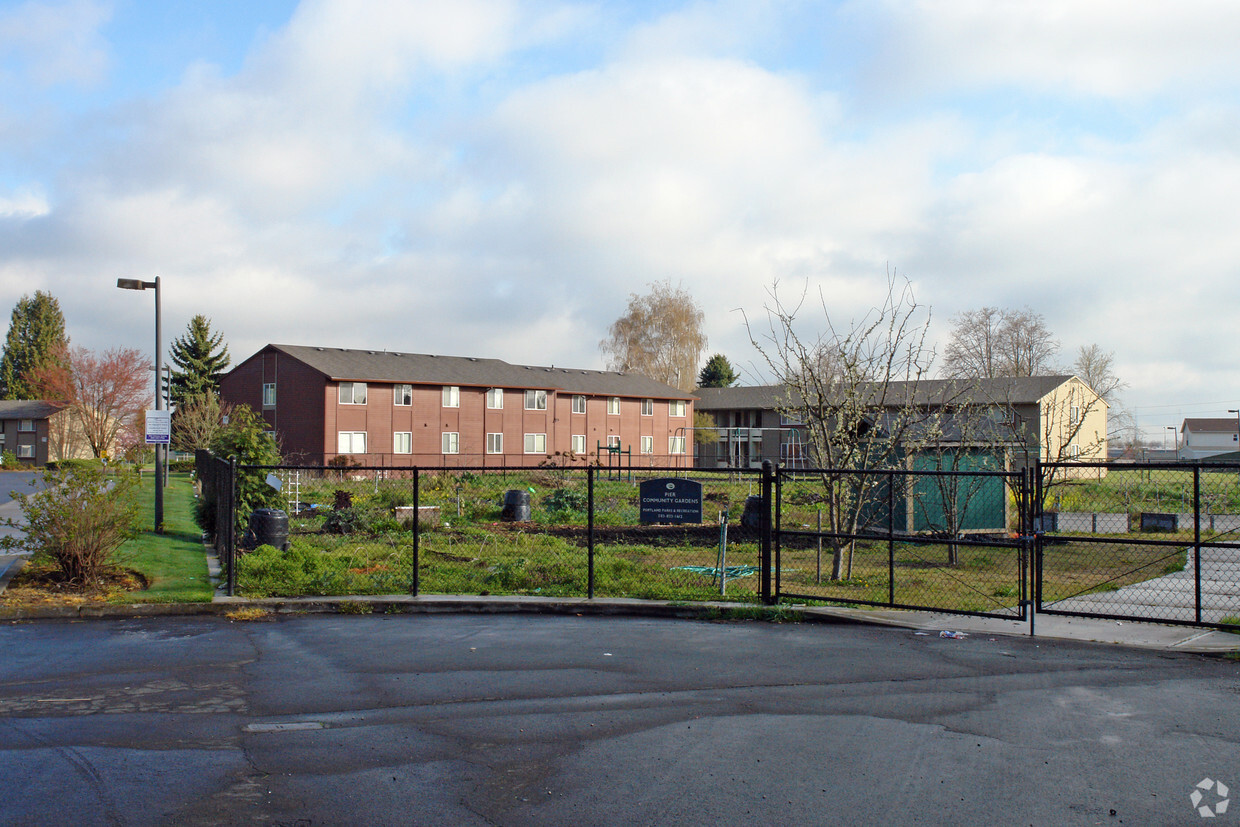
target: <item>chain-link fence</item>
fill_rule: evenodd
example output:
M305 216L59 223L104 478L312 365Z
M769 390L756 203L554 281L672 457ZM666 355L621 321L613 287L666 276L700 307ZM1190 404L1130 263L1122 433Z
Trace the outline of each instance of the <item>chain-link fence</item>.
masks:
M1023 617L1029 544L1020 532L1021 475L996 472L874 471L859 472L785 471L780 473L777 508L778 520L776 570L778 593L785 599L877 605Z
M279 490L287 525L271 534L261 523L266 516L255 510L250 529L238 544L236 592L250 596L382 594L507 594L557 596L594 596L696 600L718 598L747 601L758 600L757 529L753 519L743 520L745 502L758 488L759 472L693 472L701 486L699 522L659 522L642 513L643 482L686 478L683 469L580 468L549 463L539 468L488 469L482 468L443 469L238 467L239 475L264 475Z
M1240 624L1240 467L1217 465L1158 465L1134 466L1045 465L1038 499L1043 511L1038 521L1042 534L1037 597L1040 611L1105 617L1214 624Z

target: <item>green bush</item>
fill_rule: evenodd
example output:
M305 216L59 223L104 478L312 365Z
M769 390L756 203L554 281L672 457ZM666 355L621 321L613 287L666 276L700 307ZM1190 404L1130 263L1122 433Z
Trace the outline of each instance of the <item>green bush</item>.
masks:
M13 452L5 450L0 453L0 469L7 470L17 470L23 467Z
M231 410L229 423L221 427L212 438L210 449L217 457L236 458L239 465L279 465L281 458L274 439L267 431L267 425L261 416L246 406L240 405ZM278 491L266 484L266 471L256 470L247 472L238 470L235 520L238 536L243 535L250 514L258 508L281 508L284 504ZM195 519L201 529L209 534L214 534L216 529L214 503L207 505L201 497L195 509Z
M558 513L586 512L588 506L588 494L580 490L559 488L543 499L543 506L549 512Z
M98 465L70 464L43 471L43 489L32 494L12 493L25 519L20 523L10 518L0 521L4 526L21 528L22 533L0 539L0 548L20 548L50 559L57 566L68 581L88 585L115 566L117 553L124 543L137 534L138 505L134 494L140 479L132 472L106 474Z

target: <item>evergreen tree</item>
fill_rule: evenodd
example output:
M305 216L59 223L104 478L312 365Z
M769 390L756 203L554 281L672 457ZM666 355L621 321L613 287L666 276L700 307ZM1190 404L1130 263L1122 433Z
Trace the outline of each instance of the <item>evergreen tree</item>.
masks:
M173 405L179 408L188 399L208 392L217 393L220 378L230 363L227 347L221 345L222 334L211 332L209 319L197 314L190 322L186 333L173 341L170 348L170 359L174 367L171 376L170 394Z
M23 296L12 311L11 322L0 361L0 391L5 399L37 399L36 375L45 367L62 359L69 341L65 333L65 322L57 300L49 293L37 291L33 297Z
M724 354L715 354L708 361L701 371L698 380L698 388L720 388L732 386L740 378Z

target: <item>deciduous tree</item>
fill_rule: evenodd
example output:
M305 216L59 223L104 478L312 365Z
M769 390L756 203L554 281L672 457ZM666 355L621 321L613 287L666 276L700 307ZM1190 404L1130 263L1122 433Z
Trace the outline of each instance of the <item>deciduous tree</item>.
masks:
M846 538L856 533L866 516L866 501L883 478L868 471L896 468L911 427L922 417L914 404L916 384L924 377L934 356L926 342L930 314L916 302L909 284L891 275L883 301L845 329L834 325L825 296L819 296L823 314L823 332L814 337L803 336L804 322L798 319L808 298L804 291L796 302L786 303L775 284L769 291L766 328L759 332L746 321L751 341L775 376L783 377L786 391L779 413L803 423L814 460L822 469L823 501L833 556L832 579L843 578L845 563L851 571L852 541Z
M65 352L69 341L65 332L65 322L56 298L44 291L36 291L33 297L23 296L12 311L11 321L0 363L0 386L5 399L35 399L39 396L35 377L49 362L53 362Z
M41 395L51 400L66 402L82 431L82 435L96 458L114 451L118 433L128 426L135 426L143 412L153 400L151 381L151 362L136 349L114 348L98 354L85 348L78 347L63 352L64 356L45 366L37 374L35 384Z
M686 391L692 390L696 378L697 366L708 341L703 331L704 313L687 291L665 281L650 285L650 291L643 295L631 294L626 312L610 326L607 338L600 342L600 348L607 360L609 369L640 374Z
M1041 315L1027 308L1019 310L984 307L977 310L963 311L954 317L951 337L944 349L943 374L949 378L995 378L1045 375L1054 372L1054 359L1060 347Z
M173 420L172 447L178 451L192 453L198 450L209 450L216 435L224 426L224 418L229 414L231 406L221 402L217 394L210 390L185 397L179 405Z

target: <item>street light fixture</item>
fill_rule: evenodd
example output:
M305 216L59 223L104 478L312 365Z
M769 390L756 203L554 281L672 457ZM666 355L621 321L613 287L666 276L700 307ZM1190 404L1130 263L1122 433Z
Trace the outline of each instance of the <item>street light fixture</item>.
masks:
M1172 432L1172 436L1173 440L1172 445L1173 448L1176 452L1176 457L1178 460L1178 439L1175 426L1165 426L1165 430L1169 430Z
M161 310L160 277L156 276L153 283L136 279L117 279L117 288L142 291L153 288L155 294L155 405L157 411L163 410L163 404L161 384L162 369ZM160 443L155 444L155 482L154 527L155 533L163 533L164 477L163 464L161 460Z

